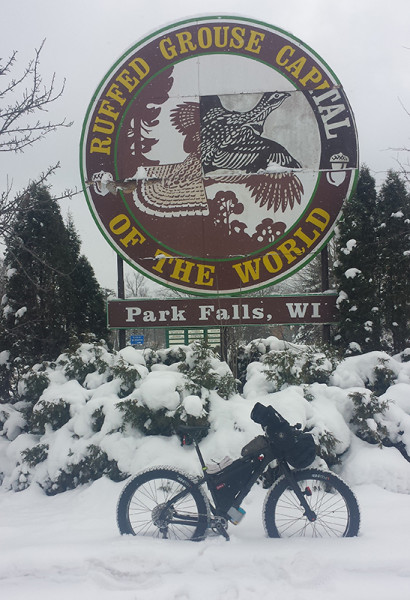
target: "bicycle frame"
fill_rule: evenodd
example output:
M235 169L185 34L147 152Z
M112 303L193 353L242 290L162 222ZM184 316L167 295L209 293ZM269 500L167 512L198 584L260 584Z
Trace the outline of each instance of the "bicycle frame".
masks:
M218 506L218 500L215 485L211 477L207 472L207 468L198 444L195 438L193 444L203 471L203 476L196 481L192 487L197 488L201 487L205 482L210 492L214 503L214 507L210 502L210 508L214 515L225 517L227 512L221 510ZM274 458L271 453L262 453L258 456L259 464L259 468L255 468L247 482L235 497L234 507L238 508L269 464ZM285 460L278 460L278 466L280 471L286 478L289 484L292 488L301 505L305 509L305 514L309 521L314 521L317 515L312 511L307 502L305 496L309 495L309 491L302 491L292 475L292 471ZM186 495L189 490L184 490L167 502L167 508Z
M259 463L256 468L252 471L251 475L247 482L235 496L234 505L237 509L248 494L258 479L265 470L270 462L272 461L272 457L261 454L258 459ZM194 445L204 473L201 484L206 483L214 502L214 506L210 505L212 512L216 515L220 515L222 516L226 514L218 505L218 498L214 480L211 475L208 474L207 469L202 457L198 444L194 441Z

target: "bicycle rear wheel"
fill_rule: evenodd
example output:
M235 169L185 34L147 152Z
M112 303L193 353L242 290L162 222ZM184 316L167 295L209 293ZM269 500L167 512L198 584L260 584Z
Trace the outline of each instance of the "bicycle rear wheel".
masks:
M270 537L352 537L358 534L360 523L360 514L357 501L352 491L341 479L332 473L311 469L291 471L293 476L303 494L309 506L316 513L316 519L312 522L305 516L305 512L285 476L280 477L271 489L265 500L263 511L263 517L266 534Z
M186 539L197 540L202 539L208 526L209 508L208 501L201 488L194 487L194 482L186 475L175 469L169 468L155 468L146 471L133 478L126 486L121 493L117 507L117 523L121 533L171 539Z

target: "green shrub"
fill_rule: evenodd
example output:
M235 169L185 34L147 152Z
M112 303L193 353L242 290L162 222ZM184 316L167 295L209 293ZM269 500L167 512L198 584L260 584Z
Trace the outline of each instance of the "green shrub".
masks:
M261 349L260 344L259 345L256 340L245 346L239 346L236 350L236 372L239 383L242 390L247 380L247 368L250 363L259 361L259 360L264 353Z
M336 366L337 360L336 356L329 351L325 354L319 350L312 347L305 347L307 348L295 350L291 348L279 351L271 351L263 357L262 362L269 368L263 371L268 381L273 383L275 391L279 391L285 387L293 385L299 385L316 383L328 383L331 374Z
M165 356L161 360L162 364L169 366L173 364L184 362L186 359L186 352L184 348L179 346L168 349L165 353Z
M205 401L203 414L197 417L187 413L182 403L177 408L175 411L169 411L164 408L154 411L133 398L116 404L123 415L124 423L129 425L145 435L161 435L169 437L175 434L179 434L179 428L183 425L209 427L208 417L209 405L209 401ZM199 440L209 432L205 431L199 436Z
M336 452L336 446L340 441L329 431L324 431L319 434L318 438L317 451L317 455L325 461L329 467L340 463L340 459Z
M109 366L103 358L105 349L100 343L94 343L93 345L89 345L85 351L82 345L59 358L58 364L64 366L64 374L68 379L77 381L82 385L83 385L87 376L92 373L97 372L101 374L105 373L109 368Z
M28 467L24 465L19 465L19 470L10 487L16 492L22 491L28 488L31 484L32 479L30 471Z
M386 401L382 401L373 393L365 393L355 392L348 395L353 401L353 415L349 423L354 425L356 435L361 439L372 444L377 444L382 447L384 439L388 438L388 432L386 426L381 423L381 418L390 404Z
M118 362L112 369L112 374L114 379L119 379L121 383L120 388L119 397L123 398L127 396L132 393L135 388L135 384L141 377L139 372L135 366L129 365L120 357Z
M45 426L48 425L55 431L64 426L71 419L70 410L70 404L61 398L59 400L54 402L44 401L39 401L32 409L26 412L29 431L31 433L42 435L45 433Z
M309 384L316 383L328 384L330 376L336 366L334 357L316 351L309 347L305 361L301 368L300 377L301 383Z
M371 390L378 396L383 395L387 390L394 382L396 378L395 374L387 365L387 359L383 359L379 358L379 365L374 368L374 378L372 383L367 384L366 388L367 387Z
M238 382L231 373L227 373L221 376L220 376L217 382L216 387L218 393L223 399L227 400L238 392Z
M152 366L157 363L160 362L158 355L154 350L148 348L144 350L144 356L145 364L148 370L151 371Z
M80 485L85 484L98 479L105 475L115 482L124 480L129 475L121 472L115 460L110 460L105 452L101 450L98 446L91 444L87 449L87 455L77 463L70 464L60 471L57 477L53 479L49 478L41 485L47 495L51 496L75 488Z
M215 358L214 353L205 342L195 342L192 346L192 351L190 355L187 355L186 360L179 365L178 370L185 375L185 390L194 395L207 399L210 390L217 390L221 392L220 396L227 399L234 393L236 393L236 384L232 374L219 375L212 367L211 360Z
M127 423L145 435L158 435L171 436L174 432L174 423L173 414L170 414L168 410L164 408L154 411L134 399L129 399L117 404L117 406L122 413L124 422Z
M38 464L42 462L47 459L48 454L49 446L48 444L39 444L29 449L23 450L21 453L24 462L25 462L30 466L28 467L34 468Z
M24 376L23 376L22 380L24 383L24 390L22 394L25 400L33 404L37 403L37 402L45 390L48 386L50 382L48 375L43 371L36 371L32 370Z
M105 420L105 415L102 407L99 407L92 413L91 418L91 427L93 432L95 433L100 432L102 428Z
M406 348L400 355L400 358L401 362L409 362L410 360L410 348Z

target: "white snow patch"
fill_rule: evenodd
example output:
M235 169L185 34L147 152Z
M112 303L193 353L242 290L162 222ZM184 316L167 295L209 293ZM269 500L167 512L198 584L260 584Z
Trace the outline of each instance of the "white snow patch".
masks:
M185 397L182 403L185 410L187 414L198 418L202 415L203 411L203 403L202 399L195 395L190 395Z
M183 387L183 374L168 370L166 371L152 371L142 382L135 394L135 398L142 401L149 409L156 411L162 408L172 411L176 409L180 403L180 395L176 388Z
M16 321L24 315L27 311L27 307L25 306L23 307L22 307L15 312L15 317Z
M346 243L346 247L342 249L342 252L346 255L350 254L353 248L355 248L357 244L357 242L355 239L351 239Z
M6 350L4 350L0 352L0 365L5 365L8 361L10 357L10 351Z
M344 274L346 278L351 279L352 279L361 274L362 273L361 270L360 270L356 268L351 268L347 270L346 270Z

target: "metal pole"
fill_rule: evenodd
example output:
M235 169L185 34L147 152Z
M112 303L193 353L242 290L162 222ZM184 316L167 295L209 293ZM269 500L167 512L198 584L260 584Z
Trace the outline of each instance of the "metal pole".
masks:
M118 294L118 298L122 299L126 298L125 297L124 272L123 259L117 254L117 278ZM118 339L119 349L125 348L126 344L126 333L125 329L118 329Z
M321 291L324 292L329 289L329 269L328 250L326 245L321 252ZM322 328L322 340L324 344L330 344L330 324L324 324Z

